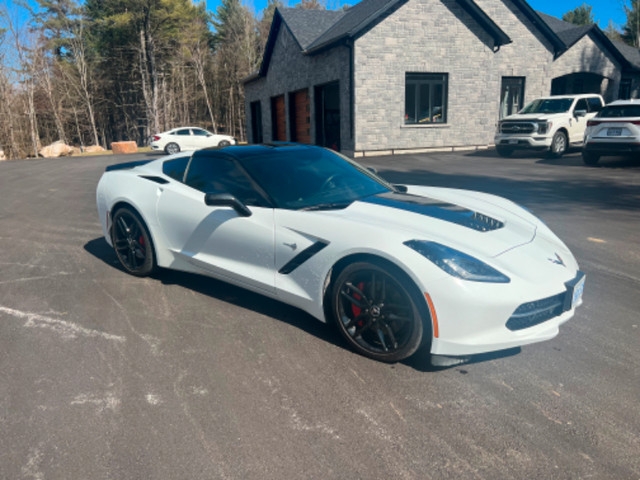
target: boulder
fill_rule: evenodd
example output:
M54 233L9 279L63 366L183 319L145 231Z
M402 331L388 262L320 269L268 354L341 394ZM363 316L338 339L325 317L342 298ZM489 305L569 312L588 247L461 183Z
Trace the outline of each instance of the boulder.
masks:
M113 154L120 154L137 153L137 144L133 141L125 141L123 142L115 142L111 143L111 147Z
M3 150L0 150L0 161L3 161L7 159L5 155Z
M39 154L44 157L56 157L70 155L72 151L72 147L68 145L61 141L57 141L47 146L43 147L39 150Z
M98 145L94 145L90 146L84 147L83 151L89 153L93 153L102 152L106 150L102 147Z

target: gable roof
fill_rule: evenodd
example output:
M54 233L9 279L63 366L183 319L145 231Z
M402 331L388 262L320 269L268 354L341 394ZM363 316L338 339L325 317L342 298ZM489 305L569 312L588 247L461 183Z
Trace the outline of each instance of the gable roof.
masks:
M613 41L607 37L597 24L583 26L579 26L540 12L537 12L539 16L558 36L564 42L566 50L570 48L586 35L591 34L603 44L623 67L635 70L640 68L640 50L621 42Z
M266 74L279 29L284 25L296 40L303 54L311 55L356 38L382 20L393 11L410 0L363 0L344 11L318 10L310 10L295 8L276 8L260 71L245 80L251 81ZM590 31L592 27L580 27L576 31L576 26L533 10L525 0L510 0L534 26L551 44L556 56L563 52ZM472 0L456 0L459 5L492 37L496 48L512 42L508 35ZM605 35L600 31L613 50L617 51ZM623 54L617 53L622 58Z

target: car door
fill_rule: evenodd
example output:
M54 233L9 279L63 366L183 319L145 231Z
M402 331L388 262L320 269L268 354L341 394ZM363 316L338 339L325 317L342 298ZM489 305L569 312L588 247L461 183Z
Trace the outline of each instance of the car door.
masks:
M569 143L579 143L583 141L584 133L587 123L589 110L586 98L579 98L576 102L572 111L572 117L570 118L569 137ZM581 112L581 114L577 114L576 112Z
M198 151L193 156L186 171L184 182L171 182L159 187L157 206L158 222L171 251L180 258L206 271L215 277L268 294L274 294L274 211L231 157L210 151ZM228 206L207 206L204 201L205 193L231 193L246 204L251 212L251 216L243 216Z
M184 128L176 131L171 135L174 137L171 141L176 142L179 146L181 150L190 150L194 149L192 137L191 132L189 128Z
M198 149L211 147L217 145L217 143L213 141L213 135L205 130L197 128L192 129L194 148Z

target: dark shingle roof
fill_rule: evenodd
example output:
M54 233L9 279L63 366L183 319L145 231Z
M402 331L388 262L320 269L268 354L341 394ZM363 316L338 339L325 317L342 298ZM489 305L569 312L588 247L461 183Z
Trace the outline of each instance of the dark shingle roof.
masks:
M582 38L585 35L592 31L602 41L623 64L627 63L632 69L640 69L640 50L636 48L620 42L610 40L597 25L578 26L541 12L537 12L540 17L558 36L565 44L569 48Z
M296 8L280 8L278 9L287 26L303 50L306 50L312 42L322 35L325 31L335 24L339 19L345 15L345 11L323 10L315 10Z

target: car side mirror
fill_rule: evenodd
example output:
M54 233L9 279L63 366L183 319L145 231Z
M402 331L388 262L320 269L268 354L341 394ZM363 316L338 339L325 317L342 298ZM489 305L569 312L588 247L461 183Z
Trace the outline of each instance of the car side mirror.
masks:
M248 207L234 196L228 193L206 193L204 199L206 206L225 206L233 208L240 216L247 217L251 216L252 214Z
M378 172L376 168L368 166L368 167L365 168L370 172L374 174L378 174Z
M210 137L214 135L210 133L209 133L205 135L207 136L205 137Z
M586 116L587 112L586 110L575 110L574 115L577 118Z

